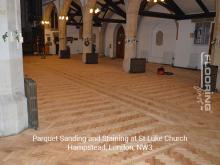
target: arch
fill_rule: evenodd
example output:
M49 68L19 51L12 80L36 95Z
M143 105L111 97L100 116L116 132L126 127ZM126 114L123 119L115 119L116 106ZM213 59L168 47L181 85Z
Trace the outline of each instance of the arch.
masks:
M116 57L119 58L124 58L125 48L125 31L123 27L124 26L120 26L118 29L117 33L115 46L116 48Z
M51 14L54 9L55 9L56 12L57 10L56 6L52 1L50 4L49 2L46 6L44 10L43 19L45 21L49 21L50 23ZM45 25L45 28L50 28L51 27L50 24L49 25Z
M82 10L82 4L80 0L64 0L62 7L60 11L60 15L65 16L67 16L69 10L71 5L72 1L76 1L80 3L79 4Z
M113 48L113 58L116 58L117 57L116 46L117 42L117 38L118 30L122 27L124 30L125 33L125 28L123 24L117 24L114 29L113 34L113 46L112 44Z
M51 12L50 21L50 25L52 29L58 29L58 13L56 9L57 8L53 8Z
M59 20L58 27L59 25L59 43L60 41L59 48L60 46L59 50L66 50L66 21L64 20ZM75 0L64 0L63 3L62 7L60 11L60 16L67 16L69 10L72 2L73 1ZM80 3L81 8L82 8L81 1L79 1Z

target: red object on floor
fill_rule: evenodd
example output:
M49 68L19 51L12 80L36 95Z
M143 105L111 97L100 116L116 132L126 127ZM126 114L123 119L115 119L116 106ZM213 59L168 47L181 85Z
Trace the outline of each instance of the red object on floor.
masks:
M159 67L161 68L158 68L157 73L159 75L164 75L165 73L165 69L163 67Z

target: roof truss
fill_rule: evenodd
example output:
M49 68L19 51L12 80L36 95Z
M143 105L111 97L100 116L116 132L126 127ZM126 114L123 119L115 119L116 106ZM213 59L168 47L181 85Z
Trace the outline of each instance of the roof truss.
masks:
M200 7L203 11L203 13L193 14L189 14L187 15L181 8L181 7L176 4L174 0L166 0L163 2L159 1L156 3L168 9L171 13L170 14L157 12L154 12L146 10L146 8L149 3L147 0L142 0L139 11L139 16L144 16L162 18L180 20L190 19L211 18L215 17L216 13L214 12L210 12L203 2L202 0L195 0ZM101 10L101 12L97 14L95 14L93 18L94 24L94 26L102 26L102 23L126 23L126 15L125 11L122 10L119 5L125 5L124 0L119 0L115 1L111 0L104 0L101 2L97 1L97 5L99 5ZM79 26L82 25L82 13L81 8L77 3L73 1L69 12L68 14L70 18L66 24ZM106 14L110 11L120 16L125 19L114 19L106 18ZM75 19L76 16L81 16L81 18L79 22L78 23Z

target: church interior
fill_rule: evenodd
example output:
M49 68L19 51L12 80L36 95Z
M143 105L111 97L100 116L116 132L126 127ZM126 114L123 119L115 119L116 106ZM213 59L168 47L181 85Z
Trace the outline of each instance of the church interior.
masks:
M0 137L0 165L169 165L220 165L220 16L220 0L52 0L0 0Z

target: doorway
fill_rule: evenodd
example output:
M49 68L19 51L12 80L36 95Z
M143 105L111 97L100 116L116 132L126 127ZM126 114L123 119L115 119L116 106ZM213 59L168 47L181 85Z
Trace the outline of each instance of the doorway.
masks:
M124 58L125 46L125 32L123 26L120 26L117 33L116 42L116 57L119 58Z

